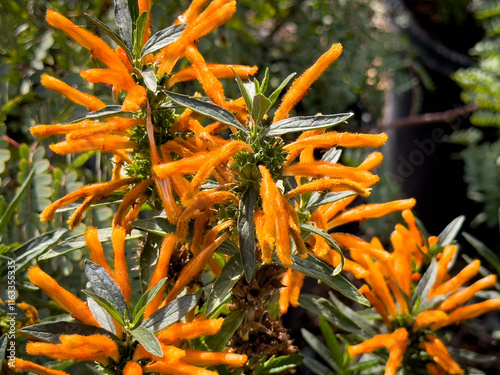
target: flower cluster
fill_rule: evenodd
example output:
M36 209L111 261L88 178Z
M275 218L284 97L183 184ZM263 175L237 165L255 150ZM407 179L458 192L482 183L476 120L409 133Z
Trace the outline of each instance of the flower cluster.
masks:
M468 287L463 286L478 274L480 261L474 260L454 276L449 275L449 270L458 250L455 244L440 245L437 237L424 238L420 232L411 211L407 210L402 212L407 227L398 224L391 236L393 252L386 251L375 237L370 243L346 235L333 235L340 244L349 248L351 257L367 271L361 278L366 282L359 290L368 299L385 324L388 333L377 335L361 343L348 347L349 355L353 357L385 348L389 351L389 357L385 369L385 375L395 374L400 367L407 367L405 360L410 360L411 354L422 351L418 356L431 374L461 374L466 373L451 356L439 334L440 329L481 315L500 308L500 299L492 299L477 303L466 305L479 291L492 287L496 282L496 275L491 275L481 278ZM425 265L425 260L437 253L438 261L432 261L422 278L420 274Z

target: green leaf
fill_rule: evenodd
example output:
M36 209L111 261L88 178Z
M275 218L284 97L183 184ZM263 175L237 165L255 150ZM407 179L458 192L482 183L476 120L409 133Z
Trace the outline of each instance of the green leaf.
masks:
M108 303L123 317L128 311L128 306L121 290L114 280L105 269L101 266L88 260L85 260L84 269L85 267L85 273L91 285L94 292ZM111 313L108 309L107 311Z
M308 224L300 224L301 232L303 234L307 233L311 233L323 237L341 257L341 261L339 265L333 270L332 276L338 275L342 270L344 266L345 259L342 251L339 246L333 238L324 230Z
M148 12L144 12L137 18L136 25L134 32L134 56L139 56L141 52L143 40L144 33L148 18ZM133 1L129 1L129 4L135 2Z
M74 322L67 322L62 321L58 322L41 323L22 328L22 332L43 341L56 344L60 343L59 337L62 335L70 335L74 334L78 335L87 336L98 334L106 335L121 345L121 339L110 332L100 327L97 327Z
M140 325L154 333L155 333L167 327L183 318L186 314L196 306L198 297L191 294L176 299L156 312Z
M263 80L260 88L260 91L263 95L266 92L269 84L270 79L269 68L267 67L265 71Z
M46 260L50 259L69 253L73 251L82 249L86 247L86 243L83 235L78 235L76 236L68 237L56 245L51 249L42 255L37 259L42 260ZM112 228L103 228L98 230L98 237L101 243L111 242L111 236ZM134 229L127 238L127 241L134 239L139 239L143 237L143 233Z
M169 223L168 218L159 216L154 218L133 221L132 226L140 230L145 231L149 233L153 233L164 237L170 233L175 233L176 227Z
M235 284L240 280L244 272L241 260L240 254L235 254L224 266L219 276L214 283L212 290L208 298L207 302L206 315L208 315L219 307L227 298Z
M241 124L234 116L233 114L225 109L214 104L184 95L178 94L168 91L167 94L174 103L192 110L214 120L233 127L246 133L248 133L248 129Z
M101 296L91 291L85 289L81 291L93 300L107 312L111 315L111 317L117 321L121 326L125 326L125 322L123 314L118 311L113 304Z
M349 366L349 370L354 372L354 371L362 373L362 371L368 370L369 369L373 369L377 367L380 367L380 363L379 360L374 359L376 360L362 361L364 362L353 363Z
M287 370L295 368L301 364L303 360L303 356L299 354L293 354L289 355L277 357L273 357L266 361L262 366L258 368L258 373L271 374L275 374L280 373Z
M333 372L331 370L318 361L310 357L305 356L303 362L303 363L313 374L318 375L329 375Z
M282 135L288 133L309 131L310 130L326 128L341 124L354 115L353 113L343 113L341 114L313 116L297 116L282 120L272 124L269 128L267 135L272 136Z
M246 190L243 197L240 202L238 222L237 224L238 230L240 249L241 258L247 282L250 283L254 277L255 267L255 250L256 244L255 240L254 217L255 206L257 199L256 192L251 185L250 188Z
M141 57L147 56L149 54L154 53L174 42L181 36L186 26L185 24L181 25L177 25L169 27L159 31L152 35L143 47Z
M132 18L129 10L128 1L126 0L114 0L115 10L115 22L118 27L119 33L122 39L125 43L130 51L134 50L133 49L132 39L133 33L133 27Z
M151 269L153 269L159 253L159 251L163 237L157 234L153 233L147 233L144 245L141 251L139 259L139 271L141 286L143 293L147 291L149 286Z
M292 73L286 78L274 92L270 95L268 99L270 100L271 106L274 104L281 92L295 75L296 75L296 73Z
M346 191L332 193L322 194L315 192L312 194L306 206L306 209L310 209L319 207L323 205L332 203L346 198L358 194L353 191L348 190Z
M353 285L345 278L341 275L332 276L334 270L327 264L312 256L308 256L306 259L302 259L297 256L293 256L293 263L292 268L308 276L318 279L350 299L365 306L370 306L369 302L364 296L360 294L356 287Z
M254 96L253 101L252 110L251 114L255 124L258 125L262 119L266 114L270 108L271 104L268 98L266 98L262 93L258 93Z
M365 332L373 336L377 334L377 333L371 324L362 316L343 303L331 292L329 292L330 299L341 313L346 317L352 321Z
M341 368L333 358L328 348L314 335L305 329L301 328L301 333L303 337L310 347L334 370L339 373L341 370Z
M113 31L105 24L94 16L87 14L85 14L86 17L97 26L107 35L119 46L125 51L130 62L132 63L134 59L131 53L131 51L127 45L123 40L117 33Z
M231 69L235 75L235 79L238 85L241 94L245 101L245 103L249 112L253 112L252 104L253 106L253 97L248 91L243 82L236 72L232 67Z
M139 16L139 7L138 0L127 0L128 8L129 12L132 22L133 25L136 24L137 20Z
M164 278L161 280L149 290L141 296L134 309L133 316L134 316L133 325L135 326L139 321L142 317L147 306L158 294L163 286L164 286L168 278Z
M246 312L242 310L237 310L232 313L225 318L220 331L216 335L210 336L205 339L205 344L211 351L215 352L219 352L223 350L226 346L229 341L240 326L241 325L246 314Z
M419 299L420 303L426 301L429 295L430 290L434 284L437 276L437 263L435 259L433 259L425 273L423 275L416 287L411 300L410 305L415 309L415 304Z
M465 215L464 217L463 215L456 218L449 224L446 227L438 236L439 242L438 240L439 245L444 246L446 246L450 244L455 238L463 224L465 220Z
M97 302L92 298L87 298L87 304L92 313L92 314L101 327L111 332L116 334L116 332L113 320L110 314Z
M500 274L500 258L490 249L482 242L477 239L471 235L463 231L464 238L474 247L481 257L485 259L490 266L494 267L497 273Z
M153 332L142 326L140 326L130 331L131 334L136 338L138 342L144 346L145 350L154 355L155 356L162 357L163 355L162 349L158 340Z
M334 306L332 302L322 297L302 293L299 297L299 303L301 307L319 316L322 316L337 327L348 332L358 335L364 339L372 336L365 332L348 317L341 313L339 309Z
M62 237L67 231L66 229L57 229L34 238L24 243L18 247L13 249L17 256L15 260L16 264L16 273L22 269L28 266L36 259L42 254L46 251Z
M148 89L153 92L157 92L157 79L156 75L154 71L150 66L146 70L141 73L145 84Z
M6 352L8 341L7 336L7 332L0 337L0 373L1 373L3 365L4 360L6 356Z
M322 161L326 161L332 163L337 163L339 160L342 153L342 149L338 149L334 147L324 153L321 159Z
M15 211L16 207L20 201L24 193L30 184L35 172L36 164L31 170L21 186L18 190L16 194L8 206L0 220L0 237L10 221Z
M130 113L121 111L121 106L117 105L112 105L104 108L100 110L90 112L82 116L76 117L64 124L69 124L82 121L87 119L90 120L94 120L107 118L117 116L121 117L126 115L130 115Z
M319 316L319 326L325 340L326 344L330 351L333 359L337 364L340 370L343 365L343 360L342 351L340 345L332 328L325 317Z

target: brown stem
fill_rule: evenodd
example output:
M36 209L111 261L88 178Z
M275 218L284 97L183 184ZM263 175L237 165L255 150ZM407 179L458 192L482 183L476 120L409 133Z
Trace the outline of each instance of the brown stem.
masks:
M383 129L404 127L405 126L433 124L431 123L449 122L457 117L463 116L475 111L479 107L475 104L470 104L465 106L441 112L421 114L422 115L414 115L398 119L392 122L379 124L378 127Z

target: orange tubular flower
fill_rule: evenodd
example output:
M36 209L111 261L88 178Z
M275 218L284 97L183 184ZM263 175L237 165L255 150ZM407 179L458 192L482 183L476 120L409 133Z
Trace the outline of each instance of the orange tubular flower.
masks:
M182 363L183 362L173 362L169 363L165 362L154 362L145 366L144 370L149 373L151 372L172 375L218 375L218 373L214 371L210 371L202 368Z
M273 123L280 121L288 117L290 111L308 92L312 83L317 80L330 65L338 59L342 52L342 48L341 44L334 44L330 49L317 60L315 64L304 72L300 77L295 80L285 95L281 103L274 116Z
M47 10L46 18L47 22L53 27L60 29L82 46L92 52L92 55L100 60L108 66L109 68L117 70L127 75L128 75L128 70L114 50L99 37L81 28L62 15L57 13L50 9Z
M479 280L475 283L470 286L459 291L453 294L444 301L439 307L440 310L445 311L450 311L463 304L470 300L478 291L491 287L496 283L497 277L496 275L490 275Z
M56 91L65 96L70 100L76 104L86 107L89 111L96 111L104 108L107 105L94 96L80 91L72 87L60 80L54 77L49 76L48 74L44 73L41 77L41 83L45 88L49 90Z
M437 364L449 374L461 374L466 373L451 357L448 351L444 345L441 340L436 337L431 335L427 335L426 337L428 341L425 341L419 344L419 347L429 353L433 361Z
M475 260L467 266L457 275L446 282L438 286L435 290L430 293L430 298L440 295L444 295L450 292L454 292L458 290L461 286L472 278L477 275L480 265L480 260Z
M374 337L356 345L352 345L348 347L348 351L351 358L353 358L361 354L370 353L380 348L384 347L384 342L390 338L390 334L382 334L376 335Z
M110 276L113 277L113 272L110 267L105 257L103 247L98 237L98 232L96 228L92 227L88 227L85 233L85 241L87 246L89 250L90 256L91 261L101 266L106 269Z
M361 185L352 181L335 179L321 179L307 183L296 188L292 190L285 194L285 198L289 199L295 196L304 194L312 192L320 192L324 193L328 192L352 190L361 196L366 197L370 195L370 191L366 189Z
M52 369L47 368L29 361L26 361L16 357L15 362L14 371L17 373L31 372L40 375L68 375L68 372Z
M448 316L445 312L437 310L438 311L432 310L427 310L422 312L417 316L413 326L413 331L415 332L419 329L428 327L434 324L438 324L447 320Z
M89 151L112 152L116 150L129 149L137 148L137 144L124 137L116 135L101 135L99 136L94 136L86 138L82 138L69 140L50 145L50 149L57 154L64 155L80 153Z
M394 201L381 204L372 204L362 205L341 214L328 223L328 228L329 230L335 227L354 221L361 221L370 218L378 218L394 212L410 209L415 205L416 201L413 199L408 199L404 200Z
M231 353L216 353L206 352L190 349L185 350L186 355L181 360L182 362L193 365L198 366L210 366L220 364L222 364L234 367L241 367L246 363L248 359L246 355L242 355Z
M472 305L467 306L458 308L448 315L447 320L433 324L430 328L434 330L450 325L462 322L462 321L472 319L486 313L500 309L500 298L496 298Z
M113 227L111 236L114 252L114 279L117 284L120 288L127 302L131 301L130 300L131 288L129 279L128 268L125 251L125 244L126 230L121 227Z
M392 328L392 324L389 319L386 308L379 298L370 290L369 286L365 284L359 290L360 293L364 295L373 307L377 313L381 316L384 321L389 328Z
M212 64L206 64L206 68L218 79L229 78L234 78L235 76L234 71L241 79L247 79L251 76L255 75L258 69L257 66L249 67L250 66L238 65ZM167 82L167 88L170 88L179 82L183 82L193 80L197 78L197 70L193 67L188 67L172 75Z
M37 266L32 266L28 272L28 277L31 282L43 290L47 295L75 318L82 323L94 326L99 326L98 322L96 321L86 303L81 300L74 295L63 288L51 277Z
M164 344L167 345L204 336L208 336L213 335L219 332L222 326L224 319L219 317L218 319L200 320L187 323L176 323L163 330L158 333L158 340Z
M123 375L142 375L143 373L142 367L136 362L133 362L131 361L127 363L123 370Z
M45 355L59 360L96 361L105 364L109 363L109 358L118 363L120 357L116 343L107 336L98 334L87 336L76 335L61 335L59 338L61 344L41 343L35 343L31 342L27 344L26 350L31 355Z

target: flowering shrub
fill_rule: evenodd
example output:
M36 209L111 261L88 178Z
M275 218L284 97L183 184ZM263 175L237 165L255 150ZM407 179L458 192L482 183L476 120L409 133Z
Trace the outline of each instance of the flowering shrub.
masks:
M290 371L302 361L280 319L290 306L298 306L303 279L308 276L327 284L348 299L365 306L373 305L389 331L347 348L351 358L384 347L389 350L385 373L395 374L406 354L426 351L436 363L421 358L428 371L461 371L432 331L498 307L498 300L456 309L479 290L492 285L493 277L458 293L459 287L477 272L477 262L466 268L468 277L458 276L447 281L446 268L453 245L446 246L439 264L429 261L440 252L421 237L410 210L416 202L412 199L347 208L358 197L366 197L379 178L371 172L382 162L382 154L373 151L357 168L340 164L341 148L380 147L387 141L387 135L326 131L352 117L352 113L290 117L291 112L325 70L341 56L342 46L336 43L291 84L275 111L273 107L292 78L292 74L268 96L269 70L264 71L261 81L249 78L257 73L257 67L207 63L197 48L199 40L228 21L237 9L235 0L194 1L172 26L154 33L151 29L151 1L115 0L116 32L91 15L87 18L119 45L116 49L59 13L47 9L46 20L91 53L97 67L80 72L86 82L111 86L116 104L108 104L49 75L41 76L42 85L87 108L88 114L63 124L33 126L30 131L37 137L66 136L49 147L57 155L97 152L113 156L114 169L110 181L82 186L49 205L41 214L41 221L49 222L69 209L75 210L67 220L70 231L80 226L88 210L108 202L118 203L110 228L87 227L84 237L89 259L83 264L90 288L83 290L86 301L73 294L35 264L29 269L27 278L73 318L24 326L22 331L30 340L25 351L32 356L47 356L60 361L94 362L96 372L111 374L179 374L274 373ZM393 239L394 251L390 254L378 243L367 243L355 236L337 231L345 224L379 217L401 210L410 228L397 227ZM41 365L18 357L7 371L65 375L62 363ZM126 239L139 229L146 237L139 250L139 262L127 256ZM226 98L221 79L234 78L242 96L233 100ZM205 94L184 91L183 82L197 80ZM349 272L368 283L359 290L340 272ZM113 253L107 254L99 236L105 231L109 233ZM430 262L431 266L415 289L416 273ZM138 268L141 285L135 289L131 270ZM342 249L350 251L350 260L344 257ZM455 293L445 301L440 297Z

